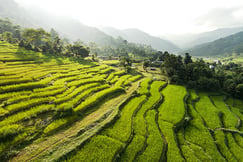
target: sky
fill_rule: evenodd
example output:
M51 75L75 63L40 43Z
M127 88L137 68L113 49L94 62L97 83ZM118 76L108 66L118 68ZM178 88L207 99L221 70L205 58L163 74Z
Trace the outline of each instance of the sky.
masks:
M34 5L60 16L69 16L78 20L88 26L107 26L120 29L133 28L137 28L153 35L175 34L199 33L214 30L218 28L225 28L230 27L243 26L243 0L14 0L18 3L29 6Z

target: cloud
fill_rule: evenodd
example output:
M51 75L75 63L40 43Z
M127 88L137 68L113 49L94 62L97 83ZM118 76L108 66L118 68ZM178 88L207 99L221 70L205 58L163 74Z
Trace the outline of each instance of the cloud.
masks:
M223 8L218 8L211 10L206 14L194 20L194 24L197 26L206 26L210 28L220 28L231 27L242 26L243 24L243 14L241 11L243 10L243 6L237 6L239 7Z

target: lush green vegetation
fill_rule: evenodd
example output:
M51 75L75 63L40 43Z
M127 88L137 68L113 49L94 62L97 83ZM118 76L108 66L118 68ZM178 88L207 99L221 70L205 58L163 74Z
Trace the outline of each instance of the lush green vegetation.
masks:
M72 58L55 56L50 58L46 54L29 51L22 48L16 45L9 44L5 42L0 42L1 50L4 53L0 55L0 59L4 59L4 62L0 62L0 72L1 76L0 89L0 131L1 145L0 160L5 161L17 152L9 150L21 149L22 147L31 144L32 141L37 141L44 144L46 136L51 139L54 136L60 136L62 131L73 128L72 125L80 121L82 126L75 130L79 138L89 139L82 136L82 130L89 130L89 126L82 122L82 119L90 116L93 122L87 121L87 124L95 124L98 128L101 121L106 124L114 119L117 109L110 109L109 104L104 112L100 112L99 107L107 102L114 100L121 102L123 98L127 96L126 91L131 86L136 87L133 83L141 79L142 75L130 75L125 73L125 71L115 71L112 67L105 65L99 65L93 62L82 60L75 62ZM107 75L121 76L117 82L111 83ZM43 60L43 62L30 62L26 58L34 59L37 55L39 60ZM69 132L70 136L74 136L73 132ZM19 60L20 56L24 59ZM110 105L115 104L111 101ZM141 103L145 98L143 96Z
M189 88L200 89L198 90L217 91L223 91L228 94L235 97L243 99L243 69L242 65L231 62L227 64L223 65L220 61L212 63L207 63L202 59L198 59L195 61L192 60L190 55L186 52L184 59L179 55L179 56L165 52L159 56L162 61L164 61L161 67L161 72L168 77L171 82L178 84L185 85Z
M122 57L117 63L121 64L124 60L124 65L118 65L121 69L101 63L93 62L78 58L74 59L70 57L56 56L50 56L41 52L33 52L12 44L1 41L0 46L0 154L0 161L139 161L241 161L242 157L243 139L242 113L243 102L239 99L235 99L221 92L197 91L215 85L210 83L205 87L207 79L215 79L218 72L209 69L202 60L193 62L187 53L183 63L180 57L161 53L157 56L165 61L161 69L170 77L169 81L183 84L189 80L188 87L199 82L202 87L195 90L189 89L185 86L169 84L165 81L158 80L144 76L129 65L132 61ZM232 80L240 82L240 74L237 81L236 76L238 68L227 71ZM231 92L237 91L238 98L241 92L236 86ZM229 78L218 83L223 87ZM202 84L200 77L207 78ZM169 67L173 63L174 68Z

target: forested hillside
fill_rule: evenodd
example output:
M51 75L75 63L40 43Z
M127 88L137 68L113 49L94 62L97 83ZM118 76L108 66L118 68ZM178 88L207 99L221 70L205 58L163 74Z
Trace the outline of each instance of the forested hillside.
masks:
M193 48L193 47L198 45L203 44L214 41L218 39L226 37L239 32L243 31L243 27L241 25L240 27L222 28L217 29L212 31L199 33L193 34L186 34L176 35L171 34L163 36L162 38L165 38L172 42L176 44L183 49Z
M243 53L243 32L240 32L233 35L231 35L227 37L216 40L212 42L200 45L186 51L187 52L188 52L194 56L219 56L230 55L233 53L239 54Z

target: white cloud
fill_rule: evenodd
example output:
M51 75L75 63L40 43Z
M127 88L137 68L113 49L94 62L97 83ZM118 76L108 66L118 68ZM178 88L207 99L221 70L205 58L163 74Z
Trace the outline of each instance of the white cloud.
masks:
M237 6L239 7L223 8L218 8L210 11L206 14L200 17L195 20L195 24L199 26L205 26L211 28L227 27L242 26L243 18L243 11L242 13L243 6Z

